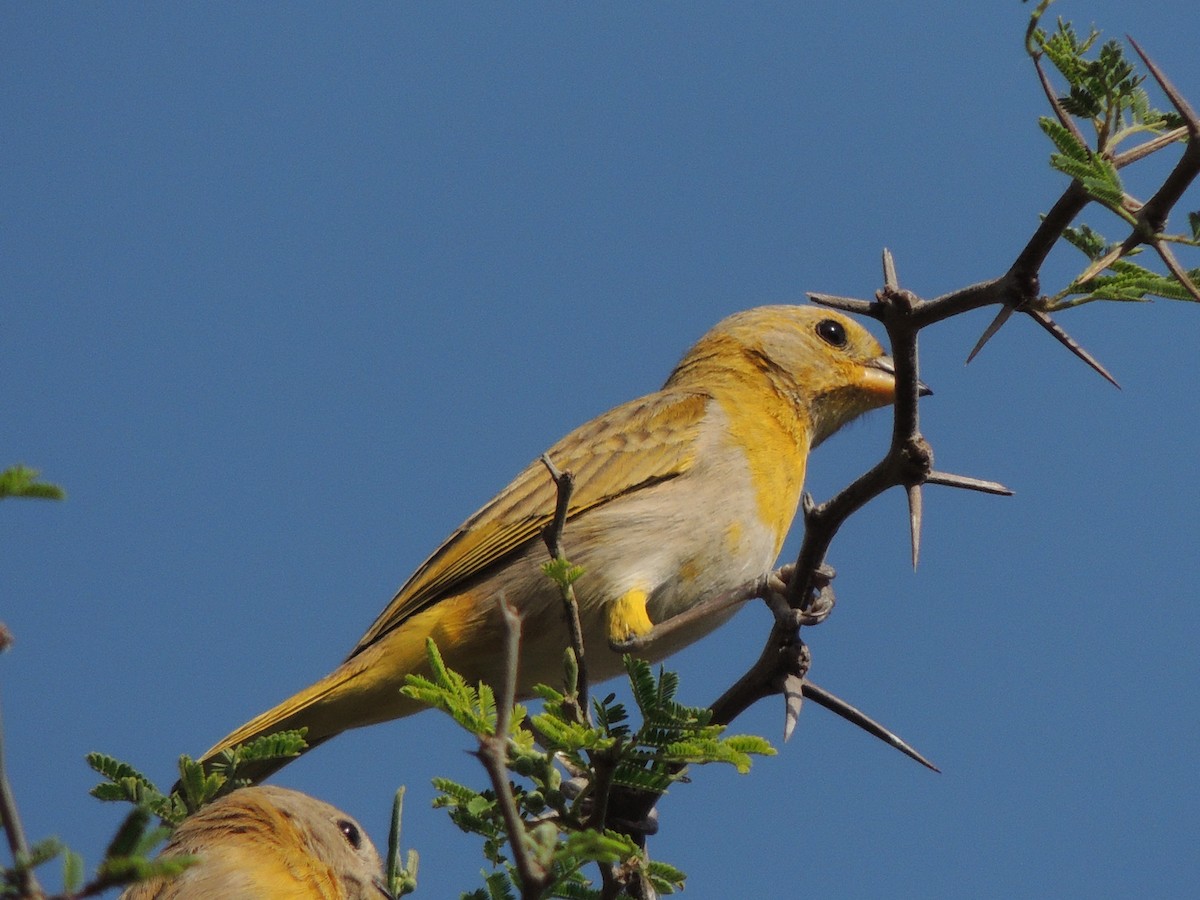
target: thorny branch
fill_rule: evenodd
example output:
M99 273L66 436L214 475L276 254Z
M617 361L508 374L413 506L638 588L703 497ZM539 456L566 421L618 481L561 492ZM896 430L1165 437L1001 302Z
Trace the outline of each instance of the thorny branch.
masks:
M914 566L918 558L922 508L921 486L928 483L1000 494L1010 493L1002 484L934 471L932 449L920 432L917 399L920 393L917 337L921 329L944 319L989 305L1000 305L1002 310L971 353L971 358L1014 312L1025 312L1067 348L1115 385L1113 377L1040 308L1040 271L1052 248L1081 211L1093 200L1083 184L1073 179L1003 276L925 302L899 286L890 254L884 251L885 285L872 302L810 293L812 301L878 319L887 329L895 359L897 389L892 440L884 458L851 485L821 505L804 498L805 537L789 584L789 608L804 613L820 597L830 592L825 558L836 532L849 516L890 487L903 486L908 493ZM801 694L828 706L806 678L809 660L798 634L803 621L777 609L775 624L760 659L750 671L713 706L721 722L729 721L761 697L783 692L786 703L785 735L792 732ZM1200 296L1166 249L1160 236L1169 212L1200 173L1200 118L1136 43L1132 44L1186 125L1171 133L1176 140L1186 132L1188 146L1153 198L1135 210L1136 224L1129 238L1120 246L1124 254L1143 242L1158 249L1170 272L1195 296ZM1164 135L1125 155L1120 163L1127 164L1167 145ZM1036 56L1038 73L1054 111L1065 124L1069 122ZM862 719L850 719L870 731Z
M0 726L0 822L3 826L15 868L29 863L29 848L17 809L15 799L8 781L4 763L3 740L3 730ZM31 868L25 867L20 870L17 886L22 896L35 897L43 896L43 892Z
M504 626L505 658L504 682L496 699L497 721L494 733L479 736L479 749L475 752L488 774L508 833L513 863L519 873L523 900L534 900L542 895L552 875L535 857L509 781L507 768L510 727L510 718L515 699L521 621L518 615L502 594L497 601Z
M833 711L933 769L932 764L880 724L807 679L811 658L799 635L799 627L820 621L832 606L831 570L824 562L832 540L848 517L891 487L902 486L908 493L913 564L919 556L923 484L933 484L1004 495L1012 493L1002 484L934 470L932 449L920 431L918 399L921 393L917 336L921 329L958 315L993 304L1002 308L969 356L968 362L1015 311L1027 314L1065 347L1116 386L1114 377L1055 322L1043 307L1039 274L1050 252L1077 216L1094 200L1082 182L1072 180L1003 275L927 301L900 287L890 253L884 253L884 286L872 301L810 293L814 302L877 319L885 326L892 346L897 384L892 440L885 456L870 470L825 503L816 504L806 494L803 505L805 536L795 565L709 601L617 649L635 651L655 641L663 632L755 597L766 599L776 620L758 661L712 705L715 723L726 724L758 700L781 693L785 698L785 737L792 733L803 697ZM1156 247L1170 272L1200 299L1183 270L1166 251L1160 234L1169 212L1200 173L1200 119L1137 44L1133 45L1186 124L1114 158L1116 165L1125 166L1187 136L1187 146L1179 162L1145 205L1126 198L1137 223L1117 255L1124 255L1142 242ZM1055 114L1082 140L1082 136L1061 106L1037 57L1037 71ZM778 601L781 582L787 581L786 604Z
M1046 298L1040 294L1040 272L1050 252L1074 220L1095 199L1080 180L1071 181L1003 275L927 301L900 287L891 254L884 251L884 286L871 301L811 293L813 302L878 319L888 332L896 371L896 395L892 438L886 454L875 466L825 503L817 504L806 494L803 499L804 537L796 563L709 600L612 649L638 653L673 631L756 598L764 599L776 619L758 661L712 705L714 723L727 724L760 699L781 693L785 699L785 738L793 732L804 697L821 705L937 772L935 766L898 736L851 705L807 679L812 656L800 637L800 627L821 622L833 607L832 570L824 561L837 531L850 516L891 487L902 486L907 491L913 566L919 559L923 485L932 484L1003 495L1012 493L1000 483L934 470L932 448L919 429L919 397L928 391L919 379L918 335L921 329L972 310L995 304L1001 309L968 357L968 362L1016 311L1029 316L1065 347L1117 387L1116 379L1049 316ZM1172 275L1198 300L1200 294L1165 245L1162 231L1171 210L1200 173L1200 119L1139 46L1131 42L1186 124L1110 159L1117 168L1129 165L1187 136L1187 145L1182 157L1154 195L1143 204L1126 195L1122 206L1135 223L1129 238L1095 262L1078 280L1081 284L1141 244L1153 246ZM609 801L608 826L622 828L620 822L651 822L657 795L616 787ZM557 518L544 536L553 557L562 559L560 540L572 484L569 473L559 472L547 458L543 460L559 488ZM1055 115L1083 144L1083 136L1059 101L1036 54L1034 65ZM582 639L574 641L582 661ZM644 842L645 831L633 836Z

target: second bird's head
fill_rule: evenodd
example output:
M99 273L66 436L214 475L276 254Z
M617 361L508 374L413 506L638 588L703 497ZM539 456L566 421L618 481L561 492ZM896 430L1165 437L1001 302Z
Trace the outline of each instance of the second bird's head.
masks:
M868 331L852 319L830 310L811 306L774 305L754 308L728 316L714 326L687 352L667 381L667 387L701 386L736 391L764 381L807 419L814 447L838 429L864 412L893 403L895 392L895 371L892 359ZM920 393L931 393L923 384Z

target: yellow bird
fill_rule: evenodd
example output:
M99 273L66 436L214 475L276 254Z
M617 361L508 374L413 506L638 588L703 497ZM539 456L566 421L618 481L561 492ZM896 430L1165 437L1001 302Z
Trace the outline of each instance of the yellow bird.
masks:
M894 363L868 331L846 316L814 307L775 305L735 313L717 324L686 353L661 390L614 408L574 430L547 451L553 464L577 477L563 537L564 553L585 572L575 584L591 679L599 681L623 672L620 656L609 644L642 634L697 603L766 573L776 560L799 505L809 451L858 415L894 400ZM518 693L526 697L536 683L561 684L563 653L569 642L559 590L539 569L549 556L540 536L555 512L556 488L542 462L535 461L461 526L414 572L337 670L228 735L204 755L203 761L236 744L276 731L306 727L310 748L348 729L410 715L423 707L399 692L408 673L428 674L425 643L432 637L448 665L472 682L498 683L504 664L497 598L502 593L522 617ZM730 612L676 632L646 655L657 661L727 621ZM282 766L282 762L253 771L257 779Z
M200 860L173 879L154 879L133 886L123 893L120 900L207 900L211 898L237 898L241 900L383 900L392 896L384 886L381 859L367 835L354 819L332 806L299 792L274 786L240 788L215 801L185 820L175 831L159 857L194 856Z

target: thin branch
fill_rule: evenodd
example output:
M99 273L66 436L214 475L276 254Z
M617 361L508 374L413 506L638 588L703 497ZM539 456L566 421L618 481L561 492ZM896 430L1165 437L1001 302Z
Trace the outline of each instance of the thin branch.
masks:
M1200 119L1185 98L1150 57L1146 54L1140 45L1131 36L1125 35L1176 110L1184 120L1186 129L1192 142L1200 139Z
M1187 126L1181 126L1156 136L1135 147L1114 156L1112 160L1114 167L1120 169L1147 157L1169 145L1186 138L1188 134Z
M1039 292L1039 272L1049 254L1067 228L1091 200L1086 188L1074 179L1042 219L1033 235L1014 261L1007 275L1020 285L1020 297L1030 300L1035 299Z
M913 314L913 327L922 328L956 315L997 304L1017 306L1036 298L1038 291L1036 275L1031 285L1021 284L1009 271L1005 276L965 287L924 302Z
M562 595L572 650L575 656L577 675L574 686L576 715L583 724L591 725L591 714L589 700L589 682L584 640L579 612L579 608L573 585L567 583L562 586ZM562 537L565 527L575 484L575 478L572 472L559 470L546 452L540 457L556 486L557 494L555 514L551 524L542 535L552 559L565 563L566 559L562 546Z
M894 259L885 252L884 273L886 285L867 308L870 314L884 323L892 345L897 384L892 440L887 453L875 466L824 504L815 505L806 494L803 501L804 539L789 582L788 603L792 616L778 609L772 631L757 661L713 706L715 722L727 723L761 698L782 692L785 696L785 736L794 728L803 697L820 696L850 721L906 752L911 749L881 725L815 689L810 693L806 677L811 658L798 633L797 611L802 614L829 590L824 558L842 523L865 504L892 486L904 486L909 493L911 506L909 521L915 563L919 556L919 534L923 509L919 487L933 472L933 453L919 429L919 397L923 391L919 375L917 334L923 323L939 320L928 314L929 303L898 287ZM958 295L965 304L993 302L1011 292L1016 277L1010 274L1005 280L973 286ZM1000 484L939 473L936 482L1002 494L1009 491ZM862 310L863 301L817 294L813 299L826 305ZM919 754L912 757L928 764Z
M1161 240L1160 236L1166 225L1169 213L1200 174L1200 119L1185 98L1133 38L1129 37L1129 41L1176 110L1183 119L1188 141L1183 154L1152 197L1137 208L1131 233L1120 245L1092 263L1078 280L1085 282L1141 244L1148 244L1154 247L1171 273L1195 298L1200 299L1200 291ZM1085 357L1081 357L1099 371L1104 372ZM1136 149L1140 153L1147 144Z
M755 664L712 705L714 724L728 724L756 701L781 693L785 698L785 736L792 732L805 697L826 707L932 769L936 767L885 727L806 679L812 656L798 634L801 626L826 616L833 599L825 559L834 537L848 517L890 487L904 486L910 498L909 528L915 565L919 555L923 505L920 485L928 483L1000 495L1013 493L1003 484L933 470L933 451L919 431L918 399L920 395L917 336L924 327L984 306L999 305L1001 310L971 353L971 357L1018 311L1028 315L1074 354L1116 386L1114 378L1040 307L1040 270L1068 227L1093 199L1080 181L1071 180L1002 276L926 301L900 288L892 255L884 251L884 286L873 302L831 294L809 293L814 303L878 319L888 330L896 371L896 389L892 439L886 455L862 476L824 503L815 505L807 494L803 498L804 539L787 583L786 602L780 603L770 580L748 583L694 609L696 618L703 618L757 595L766 598L774 616L773 627ZM1182 160L1151 200L1141 207L1133 200L1124 212L1138 219L1141 242L1157 237L1168 212L1200 170L1200 122L1148 59L1153 73L1187 122L1191 138ZM1085 144L1082 134L1055 95L1037 52L1031 52L1041 85L1059 121ZM640 649L691 621L686 614L655 626L650 634L618 646L619 650ZM1115 158L1118 165L1128 165L1180 138L1178 131L1151 140ZM1167 265L1175 275L1183 267ZM820 604L821 613L809 615Z
M1200 120L1182 95L1135 41L1128 39L1185 123L1184 127L1156 137L1112 160L1119 168L1141 159L1187 135L1189 140L1183 155L1152 198L1133 212L1135 223L1130 236L1106 257L1093 263L1079 280L1088 280L1141 243L1153 243L1165 226L1168 211L1175 206L1200 172ZM1065 229L1092 199L1081 182L1074 179L1043 220L1004 278L988 284L1011 291L1013 295L977 343L968 357L968 363L1011 315L1010 309L1028 312L1072 352L1113 384L1118 384L1104 368L1044 315L1036 315L1030 308L1038 293L1038 272ZM976 290L974 297L960 291L925 305L919 325L928 324L927 318L938 320L976 307L981 298ZM1040 83L1057 118L1083 145L1087 143L1073 120L1062 107L1041 64L1040 54L1031 52ZM1160 251L1169 270L1192 295L1200 299L1200 293L1179 264Z
M43 897L43 891L32 869L28 867L29 859L29 849L12 790L7 777L3 740L3 726L0 720L0 815L15 867L21 867L19 878L19 889L23 897Z
M497 600L504 626L505 668L500 694L497 698L497 725L493 735L479 735L479 748L476 753L488 774L504 821L514 862L521 883L522 899L533 900L542 895L550 875L534 858L528 843L528 833L520 816L508 777L507 766L511 712L514 703L520 634L520 618L504 596L500 595Z
M1071 115L1064 109L1042 65L1040 54L1032 56L1038 78L1047 100L1060 124L1067 129L1080 145L1087 146L1088 142Z
M501 695L498 699L497 714L496 736L502 737L506 744L511 726L511 713L515 701L518 672L520 636L522 623L519 615L502 592L495 598L504 624L504 659L503 680L501 684Z
M1169 271L1192 296L1195 300L1200 301L1200 287L1193 283L1188 272L1183 268L1166 242L1160 239L1156 239L1151 243Z
M558 469L551 459L548 453L543 453L540 459L548 471L557 489L555 514L551 523L542 534L552 559L565 559L561 544L561 540L569 510L570 500L574 490L575 480L573 473Z

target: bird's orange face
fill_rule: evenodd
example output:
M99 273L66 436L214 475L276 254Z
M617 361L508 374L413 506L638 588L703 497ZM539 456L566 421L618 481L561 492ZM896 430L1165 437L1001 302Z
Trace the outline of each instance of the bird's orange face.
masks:
M676 387L703 380L711 383L715 369L765 377L808 424L810 446L816 446L840 427L867 411L893 403L895 392L894 364L877 340L862 325L839 313L814 306L764 306L733 314L716 325L688 352L667 383Z

